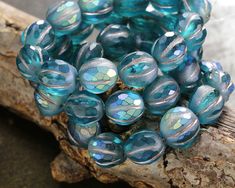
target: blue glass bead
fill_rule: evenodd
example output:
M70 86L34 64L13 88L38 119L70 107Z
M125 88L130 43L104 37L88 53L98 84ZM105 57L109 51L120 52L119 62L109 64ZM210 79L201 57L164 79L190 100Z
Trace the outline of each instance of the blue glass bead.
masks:
M157 39L152 48L152 54L155 59L158 63L159 67L163 72L167 72L171 71L175 69L184 62L185 55L187 54L187 47L183 37L180 36L173 32L167 32L167 33L158 39Z
M196 140L199 135L200 128L200 124L198 119L196 115L189 109L184 107L175 107L166 112L166 113L161 120L160 125L160 131L161 135L165 138L167 145L168 145L174 148L186 149L192 147Z
M202 85L197 89L190 99L189 104L189 108L198 116L200 123L204 125L209 124L215 123L220 116L222 112L222 110L224 106L224 102L223 98L220 94L219 91L212 87L207 85Z
M90 155L97 165L101 167L106 168L112 167L120 164L124 162L126 158L124 153L123 142L121 138L119 136L112 133L103 133L94 138L89 142L88 149Z
M81 11L77 2L78 1L71 1L67 0L69 1L60 1L56 3L50 7L49 8L47 12L46 18L47 20L52 26L57 36L61 36L66 35L71 33L78 28L81 22Z
M42 65L44 62L49 60L49 56L46 50L42 49L41 48L37 46L25 45L20 51L16 59L16 61L17 67L21 74L23 76L27 79L33 82L38 82L38 74L40 70Z
M120 79L122 80L124 84L130 87L137 88L143 88L150 84L157 77L158 73L158 67L156 62L152 56L145 52L137 51L136 51L124 57L122 61L119 63L118 67L118 71Z
M105 104L106 106L106 115L110 120L116 124L123 126L126 126L131 124L135 122L139 119L140 119L144 112L144 103L142 97L137 93L133 91L128 90L124 90L122 91L118 91L112 94L107 100Z
M150 164L154 162L159 159L163 155L165 150L165 146L161 138L157 133L156 131L142 130L130 136L130 137L126 142L124 146L124 150L127 157L128 158L132 161L137 164L143 165Z
M135 45L135 39L130 30L127 26L121 25L110 25L101 31L97 38L97 42L101 43L101 44L103 47L105 56L108 58L115 59L119 59L130 52L134 51Z
M92 93L96 94L100 94L105 92L112 88L116 83L118 78L118 75L116 65L110 61L106 59L102 58L95 58L91 60L82 65L79 71L79 76L81 84L86 90Z
M51 26L47 21L43 20L40 20L28 26L23 32L21 36L21 41L23 45L27 45L26 44L34 46L38 46L46 50L50 50L54 48L55 44L55 37L53 33L53 30Z
M213 71L223 71L223 67L222 66L219 62L213 61L203 61L205 60L201 61L201 69L203 73L209 73Z
M71 121L69 121L68 128L68 136L71 143L76 146L86 148L88 147L88 144L90 140L101 133L101 127L99 123L97 122L90 125L86 127L82 126L81 126L75 122Z
M101 45L101 44L94 42L90 42L92 43L86 43L81 46L75 53L75 58L73 64L77 70L80 70L81 66L85 63L94 58L98 58L103 57L103 49Z
M179 86L176 81L172 78L168 76L159 76L156 80L146 87L143 94L145 105L148 111L156 115L163 115L166 111L175 106L178 101L180 97L180 90Z
M115 12L116 12L122 16L127 17L132 17L136 16L141 15L145 12L146 7L148 6L149 2L148 0L114 0L114 6Z
M45 62L42 66L41 70L39 73L39 79L40 85L44 87L47 92L49 92L55 95L68 95L72 93L76 88L76 82L77 72L75 68L71 65L61 60L52 60Z
M150 0L150 1L154 8L155 8L161 13L165 15L169 15L178 14L179 9L180 5L180 1L178 0Z
M113 0L95 0L91 1L85 0L79 0L79 6L80 6L82 11L83 21L89 24L98 24L103 22L111 15L113 8Z
M65 111L68 116L74 119L74 121L80 125L81 126L85 126L88 124L92 124L99 121L103 117L104 109L104 104L102 100L97 96L93 94L86 91L82 91L74 94L69 97L66 103L65 107Z
M195 12L199 14L203 19L204 23L208 22L210 18L212 7L211 2L210 4L209 0L182 0L181 12Z

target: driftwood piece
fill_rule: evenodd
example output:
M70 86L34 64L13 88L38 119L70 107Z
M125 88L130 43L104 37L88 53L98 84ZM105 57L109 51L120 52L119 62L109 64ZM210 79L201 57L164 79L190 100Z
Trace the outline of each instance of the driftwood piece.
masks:
M60 145L61 149L71 159L66 159L65 156L61 156L52 163L52 171L56 169L57 174L53 172L54 177L60 181L79 181L92 175L102 182L109 183L122 180L135 187L151 187L155 188L160 187L209 187L213 188L218 187L235 187L235 110L226 108L222 116L217 124L202 131L200 140L193 148L184 151L176 150L169 150L161 160L151 165L143 166L136 165L128 160L123 165L108 169L104 169L97 167L88 155L87 151L74 147L69 144L66 132L65 116L63 114L59 116L51 118L45 118L41 116L35 106L33 99L33 91L28 82L21 77L16 68L15 63L15 59L20 47L19 38L20 31L29 24L37 19L0 1L0 97L0 105L4 106L15 112L24 118L34 122L43 128L53 133Z

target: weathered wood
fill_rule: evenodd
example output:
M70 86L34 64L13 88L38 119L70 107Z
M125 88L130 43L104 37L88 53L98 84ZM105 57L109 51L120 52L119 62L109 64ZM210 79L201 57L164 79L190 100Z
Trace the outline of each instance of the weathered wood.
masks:
M27 119L34 122L43 128L53 133L56 139L59 143L63 152L81 165L74 165L70 172L69 179L66 177L67 171L66 174L54 175L58 180L74 181L83 167L90 170L88 174L85 169L79 177L90 176L90 174L102 182L107 183L123 180L136 187L170 187L174 186L181 187L235 187L235 110L226 108L219 122L214 126L202 130L200 139L196 145L192 148L184 151L176 150L169 150L161 160L151 165L141 166L134 164L128 160L123 165L108 169L104 169L97 167L88 155L87 151L70 145L67 136L65 118L63 114L59 116L51 118L45 118L41 116L35 106L33 99L33 90L25 79L21 77L18 72L15 65L15 59L20 47L19 40L20 31L28 24L37 19L7 5L0 1L0 96L0 104L6 107ZM52 169L62 167L67 169L73 162L66 164L61 162L61 158L57 158L58 163L52 163ZM65 170L56 170L62 174ZM68 160L62 160L64 162Z

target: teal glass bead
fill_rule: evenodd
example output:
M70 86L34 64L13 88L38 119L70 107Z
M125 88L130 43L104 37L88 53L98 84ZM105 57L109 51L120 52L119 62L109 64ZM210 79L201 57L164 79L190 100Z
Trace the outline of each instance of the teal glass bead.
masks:
M86 126L89 124L93 124L96 122L100 121L103 116L104 112L104 104L101 98L96 95L93 94L86 91L80 91L82 92L77 92L71 95L68 99L65 105L65 111L68 116L81 126Z
M86 127L82 126L81 126L75 122L71 121L69 121L68 128L67 132L68 134L69 139L72 145L74 145L78 147L86 148L87 150L89 142L92 138L93 138L101 133L101 127L99 123L97 122L94 123Z
M155 8L161 13L165 15L173 15L178 14L180 5L180 0L150 0L150 1L154 8Z
M97 42L102 44L101 45L103 46L104 52L105 57L112 59L120 59L125 55L133 51L134 51L135 45L135 39L133 35L128 27L123 25L110 25L101 31L97 38Z
M54 48L55 44L55 37L53 33L53 30L51 26L47 21L43 20L39 20L30 25L22 32L21 39L21 43L24 45L29 44L27 45L38 46L46 50L50 50Z
M203 85L199 87L191 97L189 103L189 107L198 117L201 124L204 125L215 123L220 116L222 112L222 110L224 106L224 102L223 98L220 94L219 91L212 87L207 85Z
M143 39L141 35L136 35L136 41L135 39L136 43L136 49L140 50L138 51L143 51L147 53L151 54L151 51L154 43L152 42L154 41L149 40L145 40L144 37Z
M194 12L199 14L203 19L204 23L208 22L210 18L211 14L212 6L209 0L182 0L181 12Z
M184 107L175 107L166 112L166 113L161 120L160 125L160 132L162 136L163 136L165 140L167 145L174 148L186 149L192 147L196 140L199 135L200 128L200 124L198 119L196 115L189 109Z
M124 152L123 144L124 144L122 140L118 135L111 133L103 133L92 139L89 143L88 148L89 154L98 166L105 168L108 168L113 167L120 164L124 162L126 158Z
M113 0L95 0L91 1L85 0L79 0L79 5L81 9L82 13L83 20L85 23L92 24L98 24L103 22L111 15L113 8Z
M50 7L49 8L47 12L46 17L47 21L51 24L54 30L56 35L59 36L67 35L71 33L78 28L81 22L81 11L77 1L72 1L68 0L64 1L64 0L56 3Z
M124 126L130 125L140 119L144 112L144 103L142 97L137 93L133 91L128 90L124 90L122 91L118 91L112 94L107 100L105 104L106 108L106 116L114 123L119 125Z
M148 6L149 2L148 0L114 0L114 6L115 12L121 15L121 16L128 17L132 17L136 16L141 15L145 12L146 7Z
M201 64L200 64L202 72L206 74L207 73L209 73L213 71L223 71L223 67L222 66L219 62L213 61L203 61L205 60L201 61Z
M33 82L38 82L38 74L41 68L42 64L46 61L48 61L50 57L46 50L42 49L41 48L37 46L25 45L20 51L16 59L16 63L17 67L20 72L22 76L29 80Z
M85 89L86 90L92 93L96 94L100 94L105 92L112 88L116 83L118 78L117 68L116 65L107 59L101 58L94 58L82 65L79 71L79 76L81 84Z
M173 70L175 69L184 62L184 59L187 53L187 47L183 37L180 36L173 32L167 32L167 33L158 39L157 39L152 48L152 55L158 63L159 68L164 72L168 72Z
M132 161L137 164L143 165L150 164L154 162L163 156L165 150L165 146L161 138L157 133L156 131L144 130L137 132L129 137L124 146L124 150L127 157L128 158Z
M137 51L132 53L131 53L124 57L122 61L118 64L118 71L120 79L122 80L124 84L130 87L137 88L144 88L152 82L157 77L158 73L158 67L156 62L152 56L145 52Z
M164 76L160 76L148 86L145 89L143 95L144 100L145 104L146 107L149 112L156 115L163 115L166 111L175 106L178 101L180 97L180 90L179 86L176 81L172 78L166 75Z

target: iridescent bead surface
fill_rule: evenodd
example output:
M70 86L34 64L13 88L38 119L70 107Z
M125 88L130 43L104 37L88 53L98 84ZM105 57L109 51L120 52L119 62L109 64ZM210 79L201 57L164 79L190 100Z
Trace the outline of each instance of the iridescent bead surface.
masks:
M224 102L223 98L220 94L219 91L212 87L207 85L202 85L197 89L190 99L189 104L189 108L198 116L200 123L204 125L209 124L215 123L220 116L222 112L222 110L224 106Z
M106 59L102 58L95 58L91 60L82 65L79 71L79 76L81 84L86 90L92 93L96 94L100 94L105 92L112 88L116 83L118 76L116 65L110 61Z
M79 2L78 2L82 12L83 21L89 24L97 24L103 22L111 15L113 8L113 0L95 0L91 1L87 0L79 0Z
M145 105L148 111L156 115L163 115L166 111L175 106L178 101L180 97L180 90L179 86L176 81L172 78L168 76L159 76L158 78L145 89L143 94Z
M150 0L150 1L155 8L160 12L165 15L173 14L177 14L179 10L180 4L180 0Z
M71 95L68 99L65 106L65 111L67 115L71 118L77 123L82 126L86 126L87 124L91 124L99 121L103 117L104 111L104 104L101 98L96 95L93 94L86 91L80 91L82 92L77 92Z
M128 90L124 90L122 91L118 91L111 95L107 100L105 104L106 108L106 115L110 120L116 124L123 126L126 126L131 124L135 122L139 119L140 119L144 112L144 103L142 97L137 93L133 91Z
M150 164L154 162L160 158L164 153L165 149L165 146L161 138L157 133L156 131L143 130L139 132L137 132L129 137L124 146L124 150L127 157L128 158L135 163L143 165Z
M152 55L158 63L159 67L163 72L167 72L171 71L175 69L181 64L184 62L184 58L187 52L187 47L183 37L180 36L173 32L167 32L167 33L158 39L157 39L152 48Z
M25 45L20 51L16 59L16 61L17 67L21 74L23 76L27 79L33 82L38 82L38 74L40 70L42 65L44 62L49 60L49 55L46 50L39 48L41 47L35 46Z
M50 7L49 8L47 12L46 18L47 20L52 26L54 30L56 35L59 36L66 35L71 33L78 28L81 22L81 11L77 2L78 1L73 1L67 0L69 1L60 1L56 3Z
M152 56L145 52L138 51L127 55L123 59L118 65L118 68L119 76L125 85L135 88L143 88L145 87L153 81L157 77L158 71L158 67L156 62Z
M88 149L90 155L97 165L101 167L106 168L112 167L120 164L124 162L126 158L124 153L123 142L121 138L117 135L112 133L103 133L94 138L89 142Z
M199 134L200 129L200 125L199 121L197 117L192 111L187 108L183 107L176 107L171 109L165 114L161 120L160 125L160 131L161 135L165 138L167 145L168 145L174 148L186 149L191 147L195 142Z
M134 51L135 44L135 40L133 35L127 26L123 25L110 25L101 31L97 38L97 42L101 43L101 44L103 47L105 56L112 59L119 59L130 52Z

